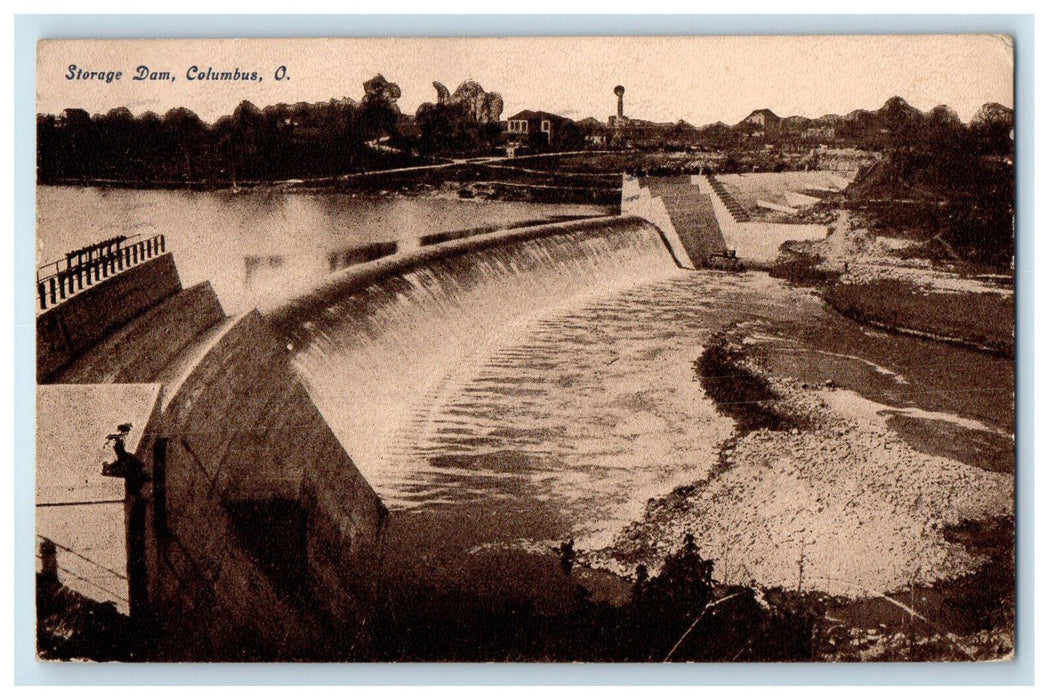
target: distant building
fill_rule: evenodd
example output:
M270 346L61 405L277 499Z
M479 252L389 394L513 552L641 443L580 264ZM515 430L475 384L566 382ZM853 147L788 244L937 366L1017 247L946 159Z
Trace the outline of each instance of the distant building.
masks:
M506 122L507 143L525 147L535 150L548 150L556 148L577 147L581 142L579 131L572 119L543 111L523 110L509 118Z
M576 122L576 123L582 134L585 144L600 146L608 145L610 138L610 130L606 124L595 118L588 117Z
M757 109L748 115L741 123L741 125L754 127L766 131L771 131L780 127L782 119L769 109Z

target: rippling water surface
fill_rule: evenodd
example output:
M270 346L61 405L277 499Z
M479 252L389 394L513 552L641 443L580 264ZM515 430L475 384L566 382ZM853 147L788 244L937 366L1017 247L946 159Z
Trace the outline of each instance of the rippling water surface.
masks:
M345 300L323 308L302 327L294 365L336 435L396 516L460 535L465 545L574 536L581 546L602 546L620 526L641 515L647 500L704 477L714 467L718 446L733 428L700 391L691 368L707 335L733 327L746 334L773 371L816 383L833 381L849 393L839 395L897 431L916 448L1002 472L1014 469L1014 363L945 345L866 330L832 312L813 294L760 274L679 271L654 228L622 218L606 224L576 224L546 238L474 252L410 269L351 292ZM326 251L352 243L411 239L432 232L599 211L593 208L405 199L355 199L348 195L148 192L39 187L41 260L114 233L166 233L186 285L209 278L230 313L255 300L246 295L246 255L275 255L291 261L282 274L318 277Z

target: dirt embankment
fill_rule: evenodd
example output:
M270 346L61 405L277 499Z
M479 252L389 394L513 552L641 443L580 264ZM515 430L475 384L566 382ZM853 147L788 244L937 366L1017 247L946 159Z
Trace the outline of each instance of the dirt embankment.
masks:
M924 279L909 280L875 277L861 281L846 281L842 278L824 290L823 297L828 304L849 318L886 330L952 343L1007 357L1014 357L1015 305L1011 295L980 292L946 292L937 290Z
M905 257L914 244L911 240L877 236L854 222L844 209L839 214L831 234L821 242L788 244L770 273L795 283L820 286L822 297L832 308L852 319L884 330L948 342L1007 357L1013 356L1015 348L1015 308L1013 278L1010 272L997 274L972 274L965 264L951 263L938 267L928 260Z

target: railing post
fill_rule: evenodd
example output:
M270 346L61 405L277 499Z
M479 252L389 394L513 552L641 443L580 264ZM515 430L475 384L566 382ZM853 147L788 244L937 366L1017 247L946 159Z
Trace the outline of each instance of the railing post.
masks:
M92 285L164 253L166 249L164 234L157 234L148 237L119 235L66 253L64 258L37 268L37 293L41 310L45 310Z

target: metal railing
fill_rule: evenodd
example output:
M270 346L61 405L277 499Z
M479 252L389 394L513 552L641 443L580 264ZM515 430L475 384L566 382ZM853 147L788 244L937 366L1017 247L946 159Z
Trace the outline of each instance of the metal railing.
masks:
M66 253L65 257L38 267L37 272L37 290L39 309L43 311L76 294L124 270L163 254L166 248L164 235L159 234L152 236L118 236Z

